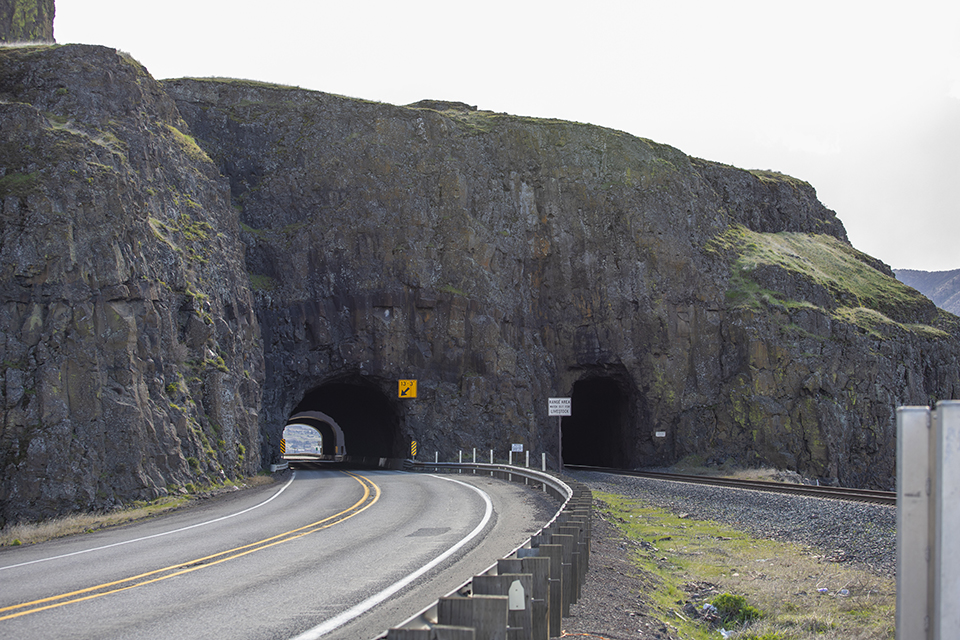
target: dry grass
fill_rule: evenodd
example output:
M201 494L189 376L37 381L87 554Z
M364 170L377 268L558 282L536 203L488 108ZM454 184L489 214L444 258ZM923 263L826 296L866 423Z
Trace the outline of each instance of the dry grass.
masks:
M635 562L640 569L657 577L659 586L650 596L659 619L680 629L681 637L695 640L719 637L718 627L695 614L723 592L744 596L749 604L761 611L761 618L745 626L727 625L731 638L774 640L867 640L892 639L895 635L895 581L799 545L755 538L728 526L682 517L612 494L594 494L602 503L601 513L635 543Z
M197 495L188 494L162 497L148 502L138 501L126 508L106 514L86 513L73 514L36 523L18 524L10 525L0 530L0 547L39 543L56 538L90 532L147 518L187 506L197 500ZM275 479L266 475L258 475L227 485L231 491L235 488L252 488L272 483ZM211 489L214 494L225 487Z

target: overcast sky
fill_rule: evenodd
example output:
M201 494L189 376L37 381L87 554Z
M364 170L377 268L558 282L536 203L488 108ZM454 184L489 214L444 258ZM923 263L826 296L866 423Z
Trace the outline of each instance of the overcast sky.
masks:
M221 76L259 80L401 105L428 98L464 102L489 110L527 116L558 118L606 126L673 146L690 155L745 168L777 170L812 183L824 204L838 213L854 246L899 269L960 270L960 3L955 0L912 0L908 3L835 0L592 0L588 2L501 0L467 2L424 0L256 0L166 0L160 3L125 0L56 0L56 41L101 44L129 52L157 78Z

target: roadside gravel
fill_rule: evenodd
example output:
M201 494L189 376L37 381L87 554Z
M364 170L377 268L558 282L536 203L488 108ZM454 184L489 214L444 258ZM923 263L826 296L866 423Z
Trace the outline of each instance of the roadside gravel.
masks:
M807 545L836 560L858 563L881 575L896 577L896 506L790 495L649 479L592 472L572 472L571 476L596 491L608 492L642 500L675 513L687 513L691 518L715 521L735 527L757 537L795 542Z
M806 545L832 560L858 564L880 575L894 577L896 572L896 507L789 495L578 471L568 474L594 491L617 494L645 501L649 504L700 520L711 520L737 528L757 537L793 542ZM675 630L651 617L643 595L652 588L652 576L644 576L630 561L632 547L613 525L597 518L594 526L589 574L580 599L564 622L564 635L589 638L663 640L677 638Z

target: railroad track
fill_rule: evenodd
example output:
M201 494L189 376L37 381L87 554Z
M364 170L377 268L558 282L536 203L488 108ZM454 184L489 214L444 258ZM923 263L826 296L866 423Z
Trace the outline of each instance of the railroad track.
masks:
M753 490L811 496L816 497L894 505L896 504L896 492L826 486L815 486L755 480L748 480L644 471L638 471L581 465L568 465L564 467L571 470L590 471L655 479L739 488Z

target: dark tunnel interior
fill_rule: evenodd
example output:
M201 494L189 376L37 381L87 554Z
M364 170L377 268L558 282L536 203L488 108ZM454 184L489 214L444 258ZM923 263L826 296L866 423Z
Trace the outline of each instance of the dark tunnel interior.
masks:
M337 422L343 432L346 456L392 457L401 457L403 452L398 450L399 417L384 393L374 386L366 382L339 381L325 384L308 392L294 410L292 415L305 411L320 411Z
M615 379L606 377L596 377L578 381L574 384L571 396L571 416L564 417L561 423L563 463L622 468L628 467L627 439L629 412L628 400Z

